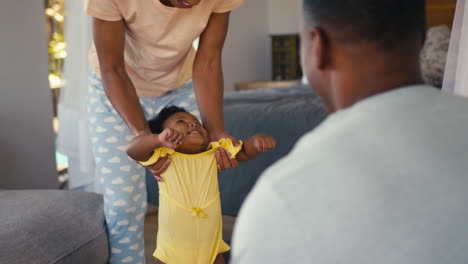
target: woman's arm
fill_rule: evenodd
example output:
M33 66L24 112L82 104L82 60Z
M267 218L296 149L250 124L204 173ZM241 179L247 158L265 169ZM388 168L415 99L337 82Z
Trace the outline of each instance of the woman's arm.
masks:
M150 135L151 133L140 105L139 101L135 88L126 71L124 59L125 27L123 20L111 22L93 18L93 31L94 41L98 56L104 88L107 96L114 107L131 131L134 136ZM159 175L165 171L170 164L170 159L162 157L154 164L147 167L158 180L162 179Z
M221 58L222 54L222 50L227 32L228 27L229 13L213 13L210 18L206 27L200 37L199 45L193 68L193 80L198 103L204 127L209 131L210 136L213 141L217 140L216 136L224 132L223 108L222 110L224 83Z
M260 153L268 151L276 147L276 142L274 138L268 135L264 134L258 134L248 138L243 142L243 147L241 151L237 155L237 159L240 161L247 161L252 159L259 155Z
M207 25L200 37L199 45L193 68L193 79L196 96L204 127L208 130L211 141L216 141L222 138L230 138L237 147L238 141L227 133L224 128L223 107L223 100L224 84L222 66L222 51L227 33L229 21L229 12L224 13L212 13ZM236 167L238 166L237 160L228 158L230 155L223 149L216 153L216 157L220 170Z
M151 134L146 120L140 105L138 97L135 88L128 75L125 68L124 56L125 28L124 21L107 21L96 18L93 18L93 36L99 60L104 89L109 100L113 106L135 136L149 134Z

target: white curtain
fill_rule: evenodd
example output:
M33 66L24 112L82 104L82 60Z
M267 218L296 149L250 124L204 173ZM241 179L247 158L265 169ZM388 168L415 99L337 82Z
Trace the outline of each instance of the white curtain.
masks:
M59 122L58 143L58 150L63 154L67 156L69 160L69 188L80 190L100 192L100 187L94 176L94 164L90 141L87 126L87 111L86 107L87 81L89 68L87 58L89 49L92 44L91 19L83 10L83 1L77 0L65 1L65 27L64 32L67 45L67 56L65 60L64 70L65 80L65 87L61 89L60 100L58 106L58 118Z
M442 90L459 95L468 97L468 23L468 5L465 5L465 0L458 0L456 10L448 54Z

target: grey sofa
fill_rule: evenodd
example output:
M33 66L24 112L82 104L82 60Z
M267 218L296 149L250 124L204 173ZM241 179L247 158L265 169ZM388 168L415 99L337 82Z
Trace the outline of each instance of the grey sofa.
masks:
M109 255L108 238L105 227L102 196L92 193L57 190L0 190L0 264L62 264L89 263L96 264L107 263ZM219 177L223 214L230 221L225 221L225 232L230 233L238 211L243 201L263 170L290 151L299 137L319 124L326 115L321 103L309 87L288 87L286 88L265 89L227 94L225 98L225 117L227 130L234 136L241 139L260 132L272 135L277 139L277 148L251 161L241 164L239 168L225 171ZM147 174L148 199L150 203L158 205L158 193L156 181L151 175ZM225 237L228 243L231 237Z
M88 263L96 264L107 263L109 254L108 239L105 227L102 196L92 193L55 190L0 190L0 264L69 264Z

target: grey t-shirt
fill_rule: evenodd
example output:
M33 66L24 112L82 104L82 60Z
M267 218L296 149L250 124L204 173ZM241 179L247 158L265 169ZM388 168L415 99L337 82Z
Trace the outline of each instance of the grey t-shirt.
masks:
M242 207L234 232L231 264L292 263L336 264L340 263L365 264L429 264L468 263L468 99L452 96L428 86L412 86L389 91L366 99L345 110L333 114L321 125L300 139L291 153L268 169L260 179Z

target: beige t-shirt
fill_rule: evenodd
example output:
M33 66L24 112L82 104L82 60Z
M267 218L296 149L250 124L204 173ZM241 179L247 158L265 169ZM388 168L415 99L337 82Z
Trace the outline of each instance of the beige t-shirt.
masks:
M112 21L124 20L126 25L124 55L127 72L134 85L139 96L154 97L176 88L192 78L192 68L196 52L192 44L196 38L198 38L205 28L212 13L223 13L234 9L241 5L244 0L203 0L197 5L190 9L175 8L166 6L158 0L87 0L85 4L85 10L89 15L103 20ZM100 76L99 64L95 47L92 47L89 53L89 61L93 70Z

